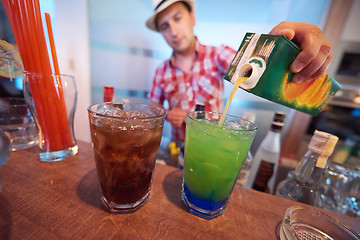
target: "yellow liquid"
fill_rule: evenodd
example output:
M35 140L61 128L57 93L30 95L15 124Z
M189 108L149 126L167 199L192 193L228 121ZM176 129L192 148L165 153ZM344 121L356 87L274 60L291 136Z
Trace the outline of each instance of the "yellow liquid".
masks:
M227 100L224 111L219 122L218 126L221 127L223 125L225 118L227 112L230 105L235 94L237 89L238 89L240 85L248 79L248 77L239 77L236 81L232 90L230 94L228 99Z

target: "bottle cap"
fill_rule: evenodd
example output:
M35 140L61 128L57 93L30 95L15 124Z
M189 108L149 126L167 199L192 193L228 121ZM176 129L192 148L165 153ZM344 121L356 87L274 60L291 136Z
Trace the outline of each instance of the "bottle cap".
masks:
M278 132L282 130L283 124L282 122L272 122L271 127L272 130Z
M205 111L205 104L201 103L202 104L198 103L197 102L195 109L195 111Z
M284 124L283 121L284 123L285 113L283 112L279 112L279 111L275 113L273 119L271 126L271 129L274 131L279 132L281 131Z
M106 102L113 102L114 100L114 87L112 86L104 86L103 89L103 101Z
M256 56L251 58L244 64L239 68L237 70L234 75L236 78L234 79L238 79L240 77L247 77L247 80L240 84L241 88L249 90L250 89L254 88L257 84L262 76L266 68L266 64L265 60L261 57Z
M314 134L310 142L308 149L316 153L320 154L316 166L318 167L325 168L327 159L332 153L338 140L338 137L334 135L324 132L316 130L315 130Z
M285 118L285 114L286 113L282 112L279 111L275 113L273 120L273 122L283 122Z
M314 134L310 142L309 147L310 150L317 153L325 156L329 156L331 155L338 140L338 137L334 135L324 132L316 130L315 130Z

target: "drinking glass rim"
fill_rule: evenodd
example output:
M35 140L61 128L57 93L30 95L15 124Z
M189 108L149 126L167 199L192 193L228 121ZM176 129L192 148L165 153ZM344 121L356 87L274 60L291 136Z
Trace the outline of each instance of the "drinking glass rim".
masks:
M158 113L154 116L139 117L133 118L123 119L125 120L137 120L141 119L142 120L151 119L160 118L166 115L166 111L164 109L157 106L151 104L141 103L132 103L114 102L102 102L100 103L96 103L91 105L87 108L88 112L94 116L106 117L109 118L118 119L122 119L117 116L112 116L100 113L94 112L96 111L91 110L91 108L97 105L104 104L114 104L133 105L143 105L148 107L152 107L158 109L159 109L163 112L162 113Z
M292 224L297 223L307 224L311 224L310 220L306 221L302 221L302 219L298 219L298 214L307 214L307 217L316 219L317 218L321 218L321 220L326 221L334 225L338 230L343 232L350 236L358 238L360 237L358 233L347 225L342 222L338 218L331 216L321 209L317 209L311 206L307 206L293 205L288 208L285 212L285 214L279 229L281 231L283 231L296 237L296 230ZM320 228L315 225L311 225L314 229L323 231L322 227Z
M27 102L26 104L25 98L21 97L20 98L14 97L5 97L0 99L0 106L9 107L9 106L14 107L27 107ZM23 103L10 104L9 102L11 101L4 102L3 100L10 100L23 101Z
M255 131L257 130L257 126L253 123L252 122L247 120L240 117L229 114L226 114L226 116L240 120L242 120L249 123L252 128L250 129L232 129L226 128L229 130L241 132L243 131L246 132ZM219 116L221 116L223 114L218 112L212 111L190 111L189 113L188 111L187 117L192 120L197 122L203 125L204 125L206 124L204 122L200 121L200 119L197 119L190 116L191 114L196 113L201 113L216 114ZM218 128L218 125L209 125L207 124L205 125L209 126Z
M49 73L45 73L33 72L25 71L24 70L23 75L45 75L55 77L69 77L73 79L75 79L75 76L74 75L66 74L59 74Z

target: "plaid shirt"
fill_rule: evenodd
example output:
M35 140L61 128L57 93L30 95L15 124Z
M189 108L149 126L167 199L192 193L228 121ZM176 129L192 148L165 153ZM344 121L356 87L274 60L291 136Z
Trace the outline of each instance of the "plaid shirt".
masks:
M196 104L205 104L205 110L212 111L222 112L224 107L223 98L224 87L223 78L236 52L233 48L222 45L220 47L206 46L201 44L196 39L195 52L195 56L193 60L192 69L189 73L184 72L175 65L174 56L164 62L157 68L150 94L151 101L162 104L167 100L169 104L169 109L178 108L188 111L195 110ZM184 140L185 128L179 129L172 128L172 134L177 139Z

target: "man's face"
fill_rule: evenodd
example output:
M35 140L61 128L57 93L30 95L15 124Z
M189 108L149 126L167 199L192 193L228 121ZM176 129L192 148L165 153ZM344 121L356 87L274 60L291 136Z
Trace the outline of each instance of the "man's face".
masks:
M172 47L175 53L182 53L189 49L194 39L193 27L195 26L196 22L195 17L193 11L189 12L189 10L185 7L183 3L178 2L173 4L158 14L157 18L156 18L158 29L165 39L168 44Z

